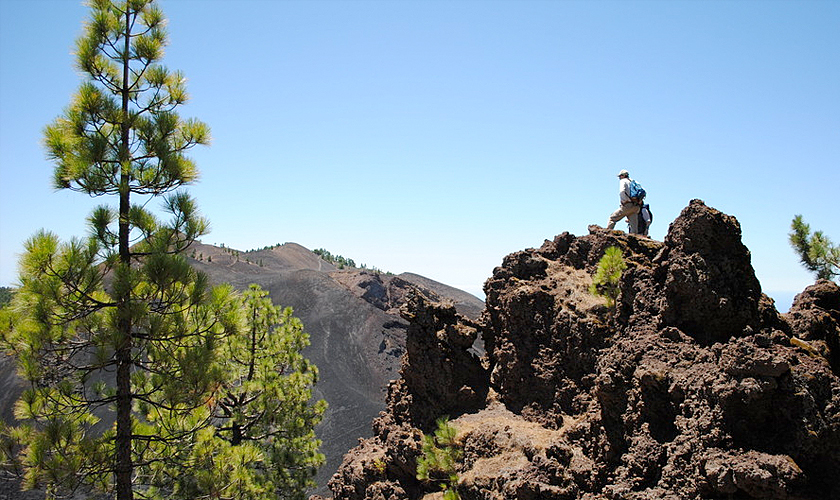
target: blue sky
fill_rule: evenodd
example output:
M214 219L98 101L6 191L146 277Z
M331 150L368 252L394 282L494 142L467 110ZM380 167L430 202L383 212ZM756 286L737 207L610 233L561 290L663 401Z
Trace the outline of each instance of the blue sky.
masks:
M213 226L205 241L245 250L290 241L330 251L391 272L412 271L480 295L482 284L507 253L540 244L565 230L583 236L589 224L603 225L617 205L617 172L624 167L646 187L655 218L650 234L661 241L671 222L693 197L738 218L762 288L786 309L793 294L813 282L786 241L791 219L798 213L837 242L840 238L837 203L840 180L840 2L828 1L409 1L162 0L160 4L169 20L170 45L163 63L186 74L192 100L180 113L211 125L213 145L193 151L203 177L190 189ZM50 188L52 168L40 144L42 129L62 112L80 83L71 52L88 10L76 0L0 0L0 285L14 284L21 243L42 226L66 239L85 234L85 216L101 200Z

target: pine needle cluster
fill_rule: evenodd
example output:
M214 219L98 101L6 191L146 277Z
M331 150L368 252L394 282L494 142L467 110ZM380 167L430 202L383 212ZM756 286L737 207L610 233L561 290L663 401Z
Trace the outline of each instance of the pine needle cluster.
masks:
M445 500L459 500L460 496L457 491L458 475L455 467L463 454L456 441L457 430L450 424L447 417L441 417L437 422L437 428L433 434L424 436L422 448L423 454L418 460L417 467L417 478L422 481L437 483L443 491Z
M829 238L821 231L815 231L812 235L810 226L806 223L801 215L796 215L791 224L791 231L789 238L791 244L798 254L803 265L810 271L814 273L818 279L832 279L840 275L840 246L835 246Z

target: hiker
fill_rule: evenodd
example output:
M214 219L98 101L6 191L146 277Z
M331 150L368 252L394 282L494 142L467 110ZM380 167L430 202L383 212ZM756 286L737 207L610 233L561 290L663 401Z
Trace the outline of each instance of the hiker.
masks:
M627 170L621 170L618 175L619 179L620 208L611 214L607 228L609 230L613 230L617 222L626 217L629 224L629 233L634 234L638 234L638 215L641 208L640 202L632 198L630 192L630 185L632 181Z

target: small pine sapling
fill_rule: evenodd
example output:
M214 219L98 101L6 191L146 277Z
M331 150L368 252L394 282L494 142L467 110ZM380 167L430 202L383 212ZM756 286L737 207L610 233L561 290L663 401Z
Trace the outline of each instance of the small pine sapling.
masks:
M456 470L456 464L461 458L462 452L455 440L457 430L449 424L448 417L442 417L437 420L437 428L433 435L424 435L422 448L424 454L418 459L417 470L417 478L422 481L438 483L443 491L443 500L460 500L460 496L457 491L458 476Z
M614 307L620 291L619 285L621 274L627 267L621 251L618 247L612 246L607 249L604 255L599 262L597 270L589 289L592 294L596 296L605 298L607 307L611 308Z

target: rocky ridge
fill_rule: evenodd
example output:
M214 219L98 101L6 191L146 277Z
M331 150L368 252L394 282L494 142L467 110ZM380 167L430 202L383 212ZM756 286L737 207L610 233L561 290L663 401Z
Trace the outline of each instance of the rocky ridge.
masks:
M737 220L694 199L671 225L664 243L591 226L589 236L560 235L540 247L510 254L485 283L486 309L478 321L466 318L447 306L413 293L402 311L409 323L400 379L389 384L386 409L373 423L374 435L349 452L329 485L335 499L439 499L438 487L418 481L415 475L423 434L433 431L437 417L449 415L463 454L457 465L457 489L462 499L559 499L568 500L737 499L810 500L840 498L840 338L840 286L821 280L798 295L788 314L779 314L755 277ZM620 297L612 310L587 292L603 251L612 245L621 248L628 267L622 275ZM480 358L469 348L477 337L484 340L487 353Z

